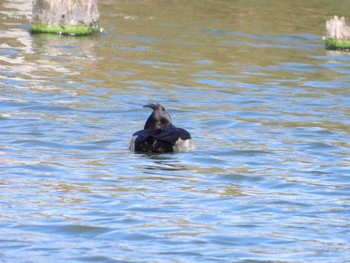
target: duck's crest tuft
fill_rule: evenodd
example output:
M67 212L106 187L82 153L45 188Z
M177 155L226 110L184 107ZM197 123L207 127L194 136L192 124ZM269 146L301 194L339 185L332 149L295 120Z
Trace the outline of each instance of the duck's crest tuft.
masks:
M147 104L142 107L145 108L150 108L154 110L154 111L158 109L161 109L162 107L159 103L155 104L151 103L152 104Z

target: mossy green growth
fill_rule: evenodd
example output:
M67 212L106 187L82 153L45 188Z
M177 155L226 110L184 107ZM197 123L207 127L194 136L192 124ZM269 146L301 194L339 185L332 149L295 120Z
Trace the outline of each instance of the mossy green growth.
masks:
M325 46L326 44L327 48L332 49L346 50L350 50L350 40L339 40L327 38L323 41L325 41Z
M75 36L89 35L95 32L96 32L100 31L98 27L87 26L81 25L61 25L57 26L53 25L49 25L37 22L32 22L31 25L31 32L34 33L47 33L63 35L77 35Z

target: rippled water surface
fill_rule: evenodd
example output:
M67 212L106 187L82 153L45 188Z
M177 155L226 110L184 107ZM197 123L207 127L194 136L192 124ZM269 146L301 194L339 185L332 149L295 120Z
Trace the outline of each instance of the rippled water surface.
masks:
M99 8L103 33L95 37L81 38L29 34L30 0L2 1L0 5L0 252L1 262L350 262L350 58L347 53L326 51L322 42L326 20L335 14L348 16L349 2L338 1L99 1ZM175 124L190 131L196 143L196 150L187 153L156 155L134 154L127 151L128 140L133 132L142 128L150 112L141 105L157 101L167 108Z

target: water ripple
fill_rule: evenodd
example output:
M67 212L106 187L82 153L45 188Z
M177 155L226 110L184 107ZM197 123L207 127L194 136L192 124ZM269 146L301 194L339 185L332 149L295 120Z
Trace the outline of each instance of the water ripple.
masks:
M107 32L99 36L80 38L29 34L27 17L31 12L31 4L5 1L2 6L4 16L0 23L3 41L0 45L0 138L0 226L1 262L306 262L346 262L350 258L349 241L349 177L350 172L349 103L349 55L325 51L315 24L321 24L329 10L342 12L347 8L330 2L315 9L313 3L298 4L286 1L252 4L248 2L232 4L228 1L188 3L169 5L160 1L147 3L147 8L126 2L115 5L103 3L99 6ZM190 131L197 147L191 152L172 154L133 154L126 149L132 133L142 128L150 112L142 108L145 103L162 103L170 113L175 124Z

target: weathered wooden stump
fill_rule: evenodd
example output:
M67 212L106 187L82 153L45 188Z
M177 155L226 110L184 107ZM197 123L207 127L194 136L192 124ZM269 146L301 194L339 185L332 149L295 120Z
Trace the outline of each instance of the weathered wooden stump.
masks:
M34 0L33 3L32 16L31 29L33 33L52 33L68 35L87 35L99 30L98 25L99 15L97 5L97 0Z
M325 42L327 48L332 49L346 50L350 50L350 27L346 25L344 17L338 18L337 16L333 16L335 17L331 19L326 21L326 37L324 38Z

